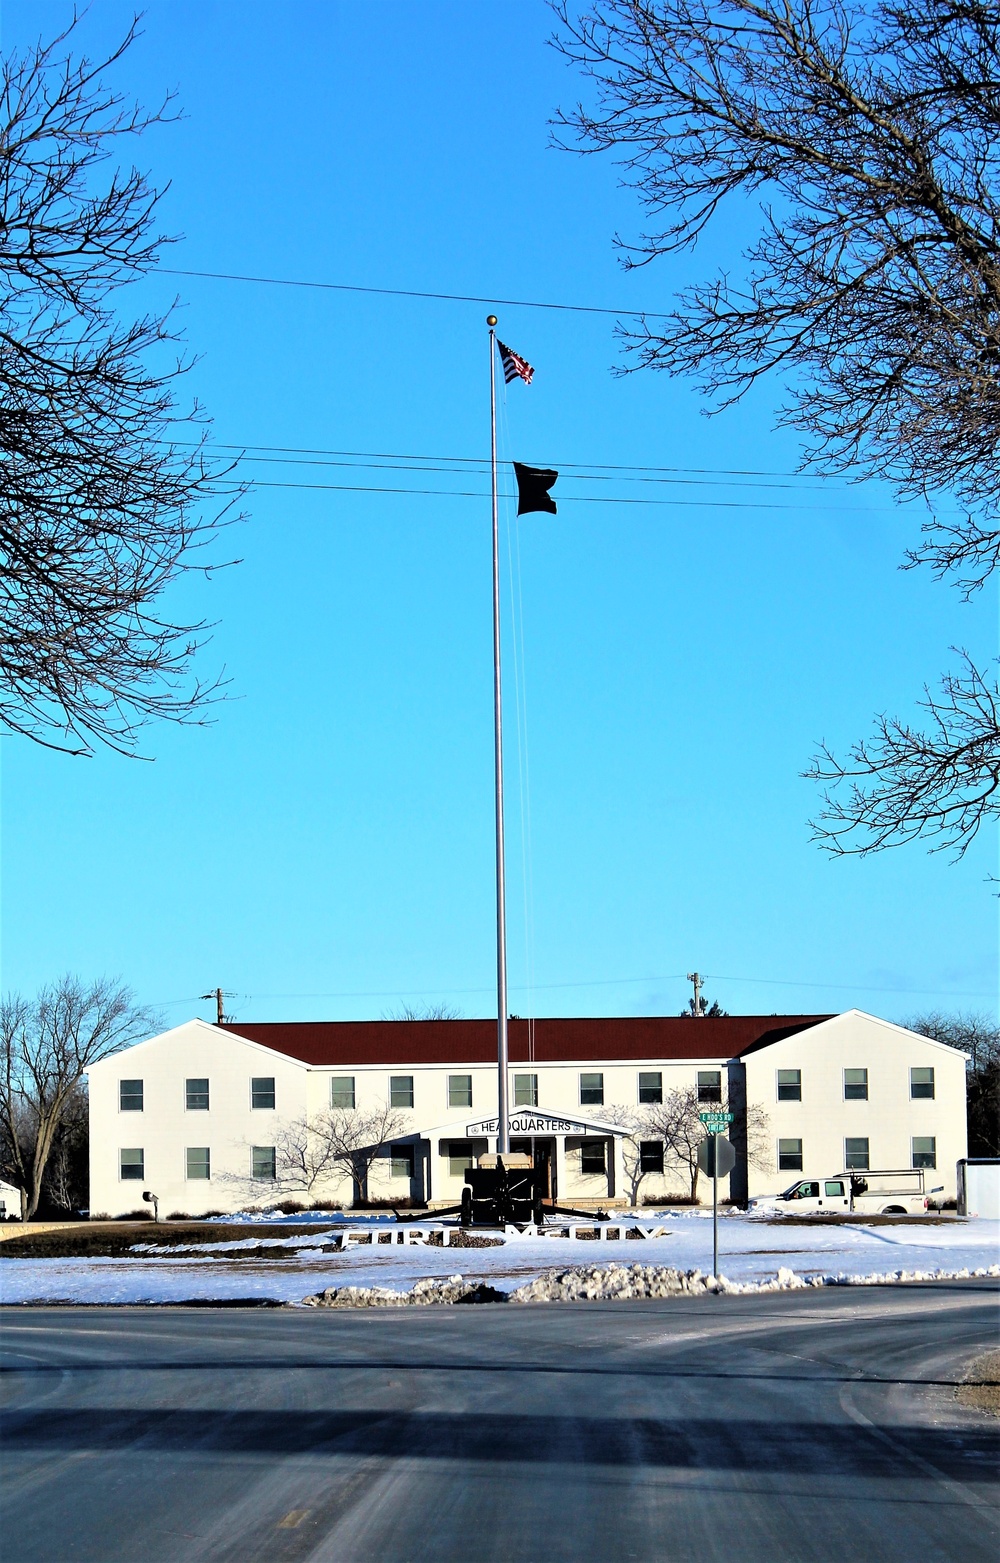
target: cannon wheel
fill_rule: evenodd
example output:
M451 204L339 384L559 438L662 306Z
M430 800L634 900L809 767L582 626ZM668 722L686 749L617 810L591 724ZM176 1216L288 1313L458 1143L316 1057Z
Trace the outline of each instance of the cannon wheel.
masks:
M460 1222L462 1227L467 1227L472 1225L473 1217L473 1200L471 1187L466 1186L462 1191Z

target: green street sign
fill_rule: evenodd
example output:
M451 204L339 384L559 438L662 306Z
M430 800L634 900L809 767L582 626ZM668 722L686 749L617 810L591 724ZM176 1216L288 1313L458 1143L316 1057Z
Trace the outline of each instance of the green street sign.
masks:
M699 1120L709 1128L710 1132L724 1132L727 1126L734 1121L734 1114L730 1112L718 1112L699 1112Z

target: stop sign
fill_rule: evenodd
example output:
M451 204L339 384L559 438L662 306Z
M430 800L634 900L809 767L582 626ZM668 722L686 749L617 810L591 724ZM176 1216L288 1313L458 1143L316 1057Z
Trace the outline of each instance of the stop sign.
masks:
M700 1170L708 1176L717 1175L722 1178L731 1172L736 1162L736 1153L730 1141L723 1136L713 1135L706 1138L698 1148L698 1163Z

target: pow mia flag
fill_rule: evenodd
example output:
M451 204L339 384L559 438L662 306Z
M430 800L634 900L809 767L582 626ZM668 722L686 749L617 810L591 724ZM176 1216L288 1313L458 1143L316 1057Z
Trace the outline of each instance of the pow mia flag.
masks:
M550 469L540 469L515 462L513 463L518 489L518 515L536 512L558 513L556 504L549 492L558 477L558 473Z

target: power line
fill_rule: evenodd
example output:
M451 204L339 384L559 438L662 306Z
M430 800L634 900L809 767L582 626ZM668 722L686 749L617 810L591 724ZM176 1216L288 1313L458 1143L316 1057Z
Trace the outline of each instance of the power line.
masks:
M343 990L330 992L288 993L260 993L239 995L246 1000L256 1000L374 998L383 999L437 997L443 992L456 997L495 993L495 985L459 989L446 986L427 990ZM859 983L837 983L736 976L705 972L705 977L714 982L744 982L756 985L780 986L831 991L909 995L942 995L942 988L889 987ZM685 974L675 973L621 978L532 984L530 989L547 991L597 988L687 980ZM172 1007L182 1004L200 1002L203 995L156 1002L154 1007ZM954 998L994 998L996 994L977 991L956 991L947 996ZM527 984L511 984L512 991L528 992Z
M488 468L488 457L468 457L434 453L395 453L343 450L327 448L278 446L243 443L208 441L205 448L242 452L259 451L285 455L364 458L379 461L441 461L459 465L471 465ZM820 475L790 473L784 470L760 469L692 468L659 465L590 463L575 463L546 457L562 471L575 470L630 473L628 472L682 474L711 477L720 476L793 478L820 483L830 482L830 478ZM176 445L197 444L201 442L172 441Z
M464 302L499 306L522 307L542 310L615 316L665 318L669 312L638 309L619 309L600 306L585 306L556 302L546 302L488 296L466 295L410 289L401 289L256 275L224 273L183 268L158 267L159 274L273 286L452 302Z
M406 458L360 460L341 460L308 456L243 455L236 459L244 463L338 468L352 470L381 470L393 472L440 473L469 476L486 476L489 471L488 465L469 462L459 469L454 465L437 466L428 464L436 459L448 461L452 458L415 458L409 463ZM586 470L581 466L563 463L559 469L568 481L603 483L643 483L676 486L716 487L795 491L795 483L696 477L642 475L641 469L633 473L621 468L617 473Z
M581 503L689 508L820 511L842 514L845 507L835 505L791 504L763 501L695 500L568 495L561 495L560 503ZM392 495L419 495L436 497L489 499L490 495L484 491L439 490L413 487L398 488L372 485L351 485L278 481L274 480L249 479L250 488L365 493ZM871 507L852 507L851 514L887 515L892 512ZM508 493L500 496L506 499L517 498Z

